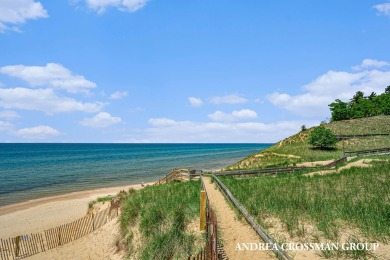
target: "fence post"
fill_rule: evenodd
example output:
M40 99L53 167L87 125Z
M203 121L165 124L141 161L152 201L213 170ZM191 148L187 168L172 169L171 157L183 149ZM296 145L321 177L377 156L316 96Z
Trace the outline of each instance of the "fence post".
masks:
M206 193L203 189L200 194L200 231L204 231L205 230L206 222Z
M94 214L92 214L92 220L93 232L95 229L94 216Z
M58 230L58 235L59 243L58 241L59 244L57 245L61 246L62 245L61 242L61 225Z
M15 247L16 245L15 250L15 256L16 256L18 257L20 253L20 238L22 237L18 236L15 238Z

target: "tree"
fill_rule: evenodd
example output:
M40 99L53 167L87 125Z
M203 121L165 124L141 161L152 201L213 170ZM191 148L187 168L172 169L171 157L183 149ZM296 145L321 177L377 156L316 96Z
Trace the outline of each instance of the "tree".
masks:
M385 92L386 94L390 93L390 85L386 87Z
M374 92L372 92L368 97L369 100L373 100L376 96L377 98L377 94Z
M358 102L362 99L364 99L364 93L361 91L357 91L356 93L351 100L351 103L360 103Z
M305 125L302 125L301 127L301 131L306 131L307 129Z
M311 133L309 140L309 144L317 148L324 149L331 148L335 146L337 142L337 138L336 137L331 130L327 129L326 128L322 126L317 126Z
M331 120L334 121L350 119L350 114L348 106L348 103L342 101L338 99L336 99L335 102L331 103L329 106L332 113L332 117Z

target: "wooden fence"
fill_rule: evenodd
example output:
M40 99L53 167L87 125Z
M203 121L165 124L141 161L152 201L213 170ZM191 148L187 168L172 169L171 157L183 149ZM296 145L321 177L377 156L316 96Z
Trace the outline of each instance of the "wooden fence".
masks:
M194 256L188 256L188 260L215 260L219 259L220 248L219 248L218 244L217 223L217 219L214 211L212 208L208 198L207 191L206 194L206 245L201 252ZM206 190L203 181L202 177L201 177L202 187L205 192Z
M324 166L327 168L331 168L336 166L336 165L347 161L347 157L345 156L341 158L330 163Z
M265 168L261 169L245 170L230 171L218 172L214 173L215 176L227 176L242 175L240 176L249 175L268 174L288 173L290 173L301 170L306 169L312 169L308 167L282 167L280 168Z
M378 149L366 150L354 151L350 151L344 152L344 155L349 157L354 155L357 156L366 155L370 155L383 154L390 153L390 148L382 148Z
M75 240L92 232L118 216L119 212L119 207L114 207L112 206L95 214L88 215L73 222L49 229L39 233L24 235L6 239L0 239L0 260L22 259L60 246Z
M154 185L156 185L173 182L176 181L181 181L190 180L194 178L195 177L200 176L202 171L194 171L196 170L191 171L187 169L174 169L169 173L167 174L163 177L154 183Z
M302 170L312 170L320 168L330 168L334 167L339 164L347 161L347 157L345 156L343 157L323 166L311 167L279 167L267 168L248 170L238 170L228 171L216 172L212 174L215 176L234 176L265 175L270 174L287 173L291 173Z
M269 244L274 252L278 257L278 259L286 260L290 260L292 259L287 253L276 241L273 237L266 232L248 212L245 208L245 207L241 205L228 188L219 180L217 176L214 175L213 177L218 187L221 191L233 204L242 214L246 219L247 221L251 226L265 242Z

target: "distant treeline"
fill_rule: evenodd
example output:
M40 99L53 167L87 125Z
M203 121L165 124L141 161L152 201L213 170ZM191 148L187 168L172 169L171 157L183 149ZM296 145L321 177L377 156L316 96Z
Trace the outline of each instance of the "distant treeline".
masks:
M364 96L364 93L360 91L357 92L349 102L344 102L338 99L337 99L332 103L329 106L332 113L332 121L336 121L356 118L372 116L381 115L390 115L390 86L387 86L384 93L377 95L374 91L368 96Z

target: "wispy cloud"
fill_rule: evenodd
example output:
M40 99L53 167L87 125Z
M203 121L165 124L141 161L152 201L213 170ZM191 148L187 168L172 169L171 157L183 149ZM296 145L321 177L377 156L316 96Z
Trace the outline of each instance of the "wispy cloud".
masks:
M319 121L306 120L288 121L282 121L269 124L258 122L206 122L184 121L178 121L168 118L155 118L148 121L151 127L138 132L133 132L130 137L122 139L121 142L166 143L176 142L180 143L189 142L218 142L222 143L241 142L248 142L252 143L259 142L275 142L297 132L303 124L309 127L319 124Z
M384 4L379 4L372 7L378 11L378 14L388 16L390 17L390 3L382 3Z
M126 91L117 91L115 92L110 95L110 99L117 100L121 99L127 96L128 96L128 92Z
M0 67L0 73L5 74L9 76L18 78L23 80L27 82L32 86L46 86L59 89L63 89L71 93L89 93L90 89L97 87L95 83L86 79L82 76L73 74L70 70L64 67L63 65L55 63L49 63L45 66L34 66L16 65Z
M190 103L191 106L194 107L201 107L203 105L203 101L199 98L193 97L189 97L188 99Z
M241 104L247 102L247 99L238 95L234 94L230 95L220 96L218 96L211 98L211 103L216 104Z
M45 10L40 2L36 2L33 0L0 0L0 33L9 30L19 31L19 25L24 23L28 20L43 18L49 17L46 10Z
M86 5L91 9L95 11L100 14L104 13L108 8L112 7L124 12L135 12L139 10L145 6L147 4L148 0L85 0Z
M122 122L122 119L119 117L115 117L106 112L101 112L91 118L87 118L81 121L80 124L84 126L99 128L103 128L106 127Z
M152 118L148 121L152 126L163 127L168 126L172 126L176 124L176 121L168 118Z
M8 131L12 129L13 125L13 124L9 122L3 121L0 120L0 131Z
M268 95L268 100L276 106L287 110L302 116L309 116L324 117L330 115L328 105L336 99L347 100L351 98L358 90L370 95L371 92L382 93L390 81L390 70L384 70L371 69L357 72L337 71L329 71L322 75L303 87L304 93L297 95L291 95L287 93L282 93L276 92ZM381 62L370 59L361 62L367 68L378 67L383 67L386 62Z
M41 125L35 127L27 128L20 129L14 132L13 135L24 138L25 139L46 139L60 135L61 133L60 131L49 126Z
M103 108L104 104L100 102L87 103L81 102L69 97L58 96L52 89L39 89L17 88L0 88L0 107L7 109L15 109L39 111L43 112L49 115L62 112L97 112Z
M385 61L381 61L373 59L364 59L360 65L355 66L351 67L355 70L359 70L371 68L380 68L385 67L390 65L390 63L389 63Z
M21 118L20 117L20 116L17 112L10 110L2 110L4 111L0 111L0 118L11 119Z
M243 109L238 111L234 111L230 113L226 113L221 111L217 111L213 113L208 115L208 117L214 121L223 122L230 122L242 120L246 120L253 119L257 118L257 114L255 111L247 109Z

